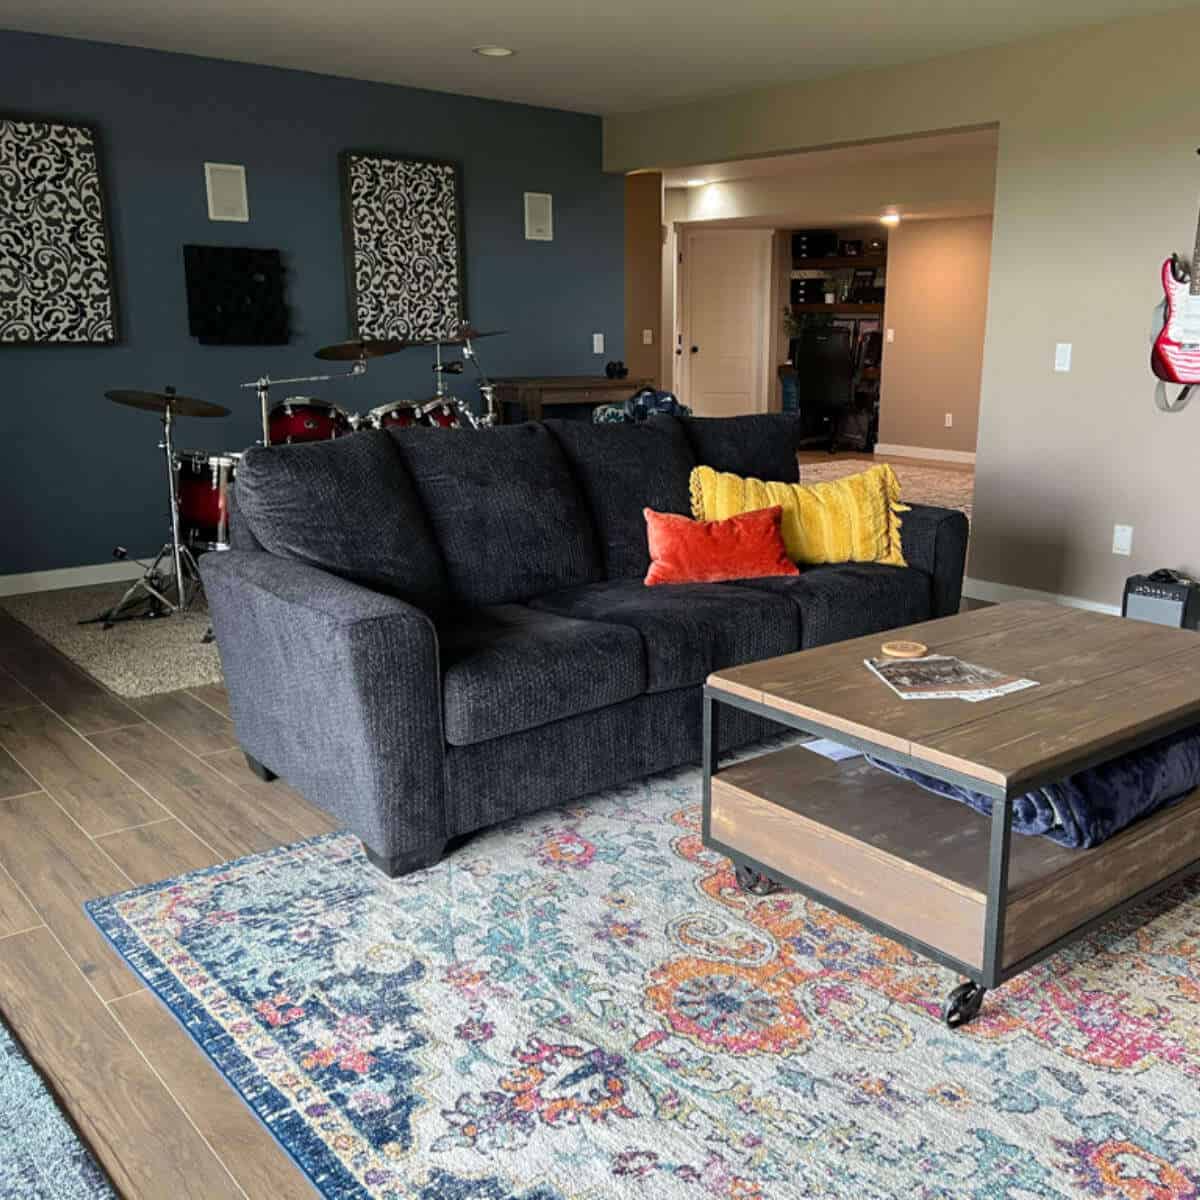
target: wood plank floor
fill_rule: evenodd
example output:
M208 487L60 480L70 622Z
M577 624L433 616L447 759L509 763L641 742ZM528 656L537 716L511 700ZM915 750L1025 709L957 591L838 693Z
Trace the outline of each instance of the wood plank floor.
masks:
M81 907L86 900L332 830L334 823L284 784L264 785L245 768L233 733L225 690L215 685L129 703L112 695L12 618L0 612L0 1007L120 1191L128 1200L205 1200L313 1197L311 1186L156 998L146 990L94 928Z

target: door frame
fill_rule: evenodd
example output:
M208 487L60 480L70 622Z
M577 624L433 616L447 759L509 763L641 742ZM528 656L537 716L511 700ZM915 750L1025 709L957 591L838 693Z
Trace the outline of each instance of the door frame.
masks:
M713 224L678 223L678 252L676 266L675 306L676 310L674 390L682 403L690 405L691 367L690 313L687 302L687 274L694 236L701 235L748 239L753 243L757 281L754 292L758 300L753 320L755 349L752 353L753 373L750 390L754 412L767 412L770 407L769 368L773 342L773 327L770 317L774 270L774 229L724 228Z

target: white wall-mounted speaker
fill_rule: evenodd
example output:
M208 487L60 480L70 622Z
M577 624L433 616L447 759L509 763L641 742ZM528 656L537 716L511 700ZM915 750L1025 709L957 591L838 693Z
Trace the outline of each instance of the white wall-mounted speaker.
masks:
M552 194L525 192L524 197L525 240L553 241L553 217Z
M209 220L216 221L249 222L249 217L245 167L237 164L213 163L206 162L204 166Z

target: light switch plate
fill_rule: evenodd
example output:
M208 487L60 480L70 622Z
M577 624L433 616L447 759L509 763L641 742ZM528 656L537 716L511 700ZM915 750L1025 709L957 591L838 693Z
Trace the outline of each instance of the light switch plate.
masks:
M649 328L642 330L642 341L643 345L653 345L653 330Z
M952 412L945 412L944 423L945 428L953 428L953 416Z
M1118 525L1113 526L1112 553L1117 555L1128 556L1132 554L1133 527L1129 525Z
M1069 372L1071 368L1072 343L1057 343L1055 348L1054 369L1057 372Z
M592 338L593 354L601 355L605 353L605 339L603 333L593 333Z

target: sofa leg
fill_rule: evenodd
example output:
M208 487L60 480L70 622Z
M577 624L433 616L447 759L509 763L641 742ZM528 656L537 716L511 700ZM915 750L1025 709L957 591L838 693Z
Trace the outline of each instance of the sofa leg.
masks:
M278 778L276 774L255 758L248 753L244 754L247 765L254 775L263 781L269 783L274 781Z
M372 865L390 878L397 878L434 865L440 860L445 849L445 843L400 855L388 856L377 853L367 843L362 843L365 855Z

